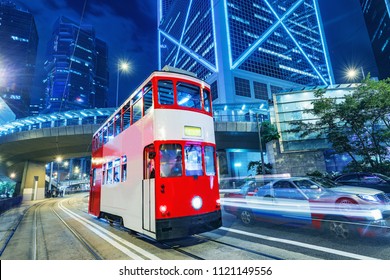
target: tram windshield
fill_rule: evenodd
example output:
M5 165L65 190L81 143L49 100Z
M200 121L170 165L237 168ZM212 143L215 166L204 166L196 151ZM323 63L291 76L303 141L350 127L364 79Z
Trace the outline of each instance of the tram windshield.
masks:
M187 145L189 146L185 146L185 163L186 175L189 176L198 176L203 175L202 164L202 149L200 145Z
M208 176L214 176L216 173L214 155L215 149L211 146L204 146L204 165L203 167L202 145L197 144L184 145L184 150L180 144L164 144L160 146L159 156L160 154L160 176L164 178L167 177L178 177L183 175L190 176L201 176L205 174ZM183 161L182 155L185 157Z
M178 106L192 109L203 110L210 113L211 112L210 99L211 101L210 91L198 84L193 84L188 82L180 81L174 82L170 80L158 80L158 104L164 106L177 104Z
M177 95L178 105L186 107L198 109L202 109L201 93L200 88L200 87L195 85L184 83L186 82L178 82L177 85Z

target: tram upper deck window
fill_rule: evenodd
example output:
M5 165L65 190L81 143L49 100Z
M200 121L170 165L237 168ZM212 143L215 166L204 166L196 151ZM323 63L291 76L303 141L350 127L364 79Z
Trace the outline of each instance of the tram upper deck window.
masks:
M114 119L115 121L115 136L119 134L121 131L121 117L120 113L116 115Z
M124 130L130 126L130 103L128 102L123 108L123 130Z
M173 82L169 80L159 80L158 83L158 101L160 105L173 105L174 103L174 97Z
M177 144L164 144L160 146L160 176L163 177L177 177L182 175L182 150L181 145Z
M186 107L198 109L202 109L201 95L201 91L199 86L194 85L182 82L178 82L177 85L177 99L178 105Z
M103 127L103 140L104 142L102 143L106 144L107 143L109 139L108 132L108 125L107 125Z
M209 90L207 89L203 89L203 93L204 107L205 111L210 112L211 112L211 104L210 99L211 101L211 95Z
M137 122L142 116L142 99L138 99L133 105L132 117L133 123Z
M184 151L185 149L185 167L186 175L189 176L198 176L203 175L202 162L202 149L200 145L187 145L189 146L185 146Z
M107 132L108 142L114 135L114 121L112 120L110 120L108 125Z
M153 97L152 84L150 81L144 88L144 98L143 96L144 102L144 115L145 115L149 112L152 107L153 103Z

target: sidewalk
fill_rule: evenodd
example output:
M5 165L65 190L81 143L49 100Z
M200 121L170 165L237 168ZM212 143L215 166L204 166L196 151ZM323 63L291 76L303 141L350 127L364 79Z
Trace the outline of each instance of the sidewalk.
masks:
M0 215L0 256L5 248L6 244L11 236L12 236L19 223L23 217L25 213L30 207L36 203L37 203L43 200L39 200L37 201L23 201L20 206L11 208Z

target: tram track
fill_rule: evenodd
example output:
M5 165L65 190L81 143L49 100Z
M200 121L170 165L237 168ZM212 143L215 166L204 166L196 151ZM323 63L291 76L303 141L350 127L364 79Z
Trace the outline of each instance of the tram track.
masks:
M88 241L84 238L73 228L67 223L65 221L54 209L53 207L52 209L51 209L54 213L65 226L76 238L83 246L83 247L87 249L88 252L97 260L101 260L103 259L101 255L90 245Z
M6 256L8 247L13 251L17 251L17 259L41 260L62 259L62 253L66 254L69 248L69 244L72 244L72 248L85 259L92 259L99 260L103 259L100 255L76 229L72 226L56 211L56 207L59 202L58 200L46 200L32 205L29 209L22 214L18 222L13 230L13 234L8 239L2 251ZM57 234L58 229L66 229L68 233L61 231L61 235Z
M272 260L285 260L285 259L272 255L261 252L251 249L246 248L241 246L235 245L225 242L217 240L204 236L198 235L194 235L198 238L212 242L222 245L232 248L240 250L246 252L256 255L268 258Z

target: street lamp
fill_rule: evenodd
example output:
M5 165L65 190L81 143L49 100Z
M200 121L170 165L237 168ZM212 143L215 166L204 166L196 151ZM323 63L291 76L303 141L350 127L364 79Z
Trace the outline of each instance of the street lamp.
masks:
M130 69L130 64L129 62L124 60L120 60L117 65L117 80L116 97L116 107L118 107L118 103L119 87L119 77L121 72L128 73Z
M351 67L346 69L345 76L348 80L352 81L357 79L359 75L359 69L354 67ZM360 69L362 76L363 81L365 78L365 76L362 65L360 68Z

